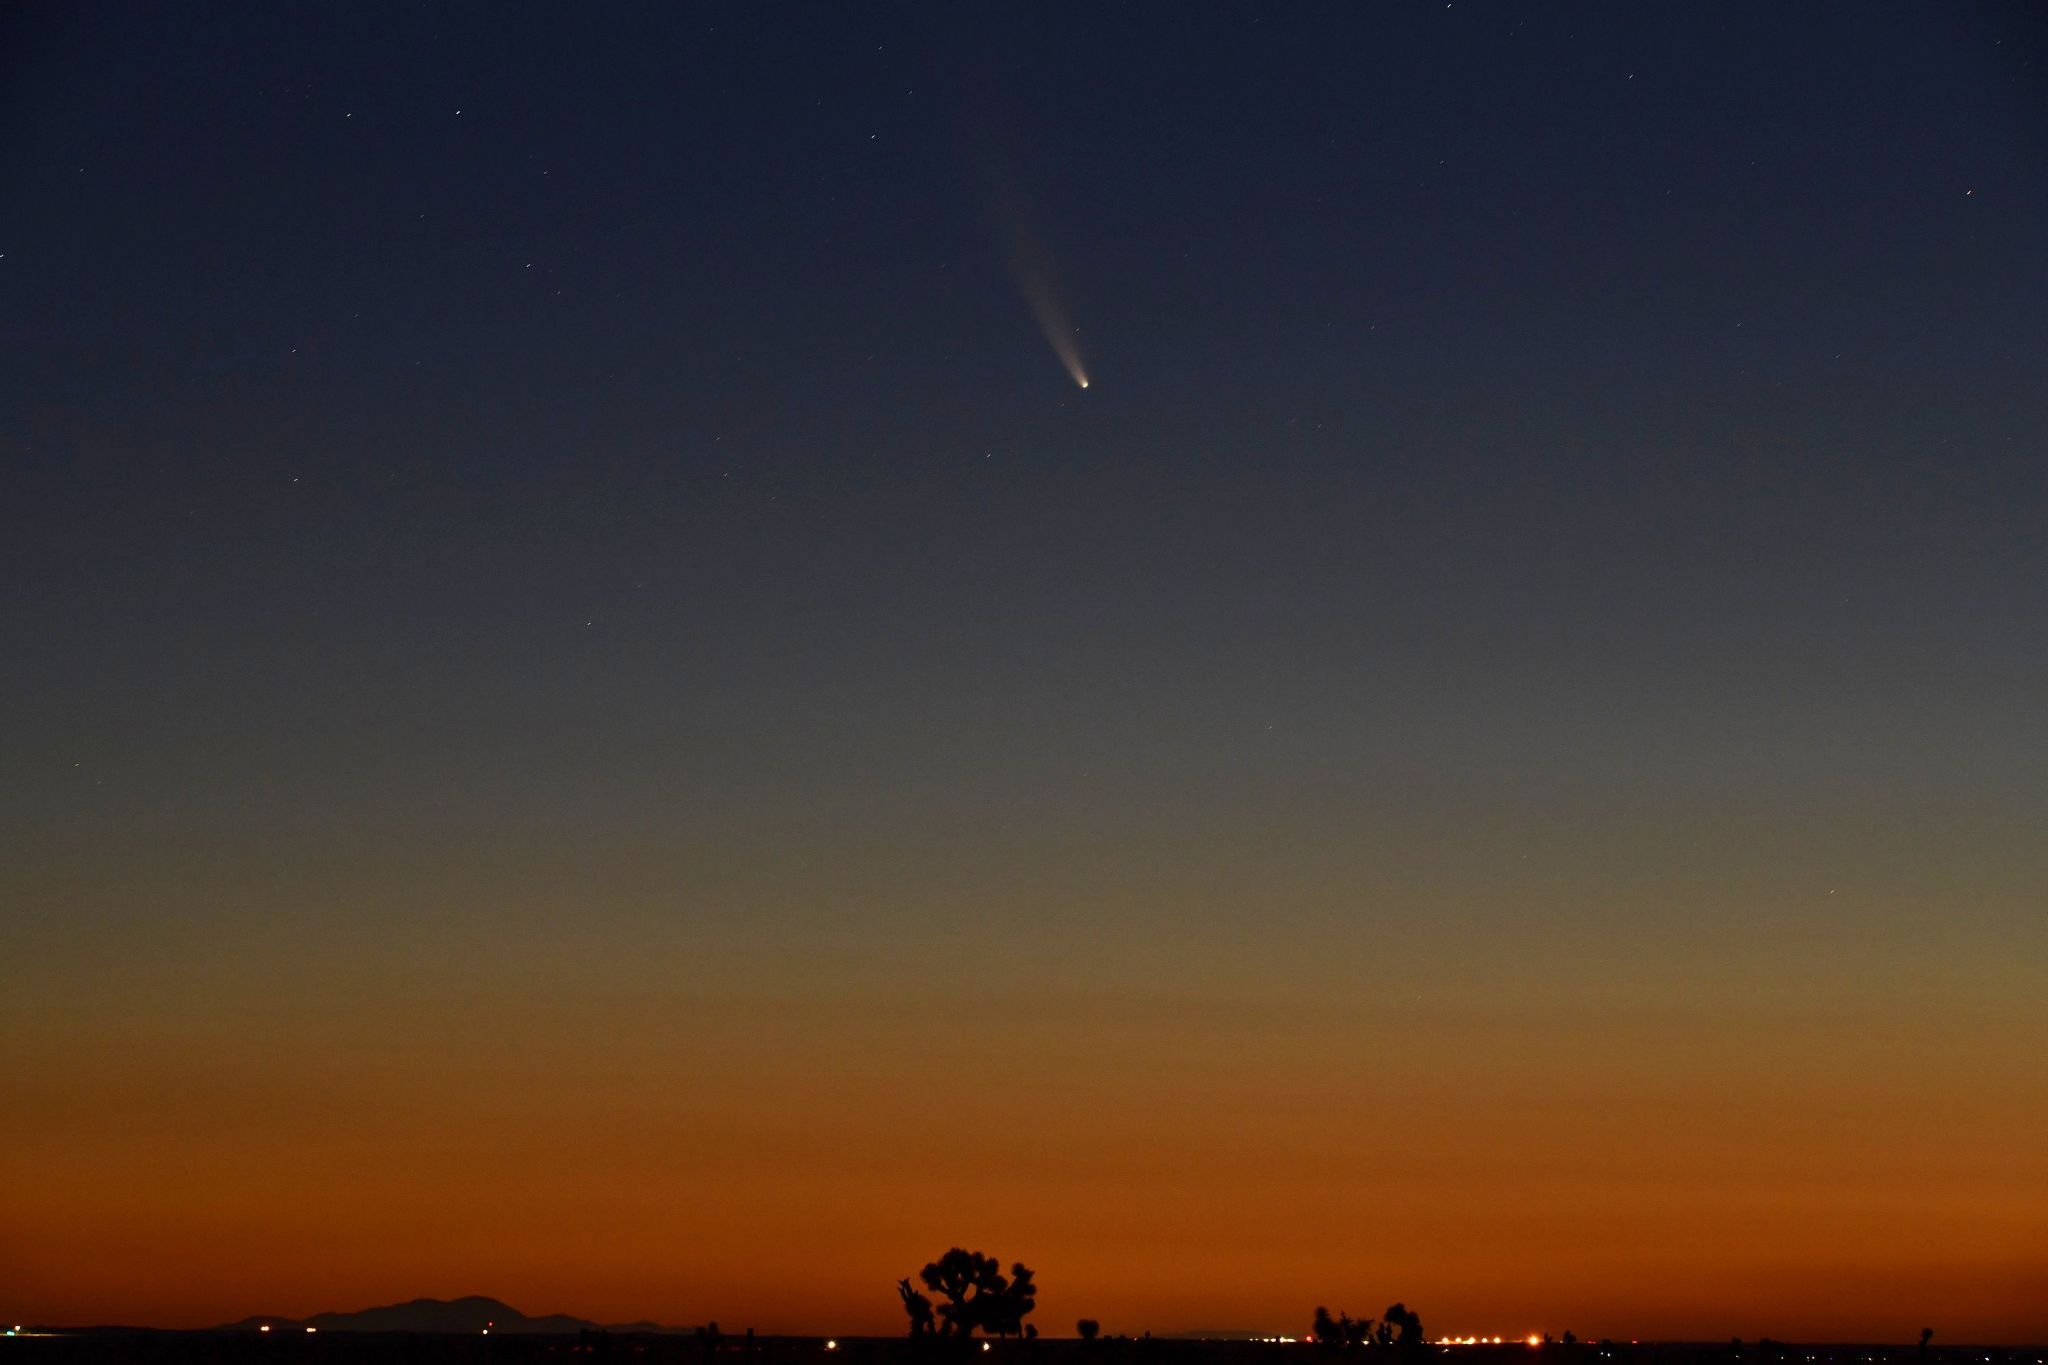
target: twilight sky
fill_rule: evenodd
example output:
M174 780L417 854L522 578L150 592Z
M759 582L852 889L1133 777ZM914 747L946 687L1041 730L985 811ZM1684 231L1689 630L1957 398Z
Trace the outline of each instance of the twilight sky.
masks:
M11 6L0 20L0 1160L0 1317L177 1325L483 1291L532 1311L839 1332L897 1330L892 1282L957 1241L1037 1268L1043 1330L1305 1329L1312 1307L1418 1306L1430 1331L2034 1341L2048 1336L2048 17L2031 3L1385 4Z

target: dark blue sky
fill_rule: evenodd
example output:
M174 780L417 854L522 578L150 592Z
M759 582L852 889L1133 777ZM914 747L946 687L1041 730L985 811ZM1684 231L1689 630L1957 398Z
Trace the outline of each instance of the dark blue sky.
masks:
M1066 670L1113 694L1144 660L1142 696L1304 716L1387 663L1436 697L1512 674L1565 695L1691 687L1707 710L1769 704L1824 732L1833 712L1814 677L1843 675L1923 761L1942 757L1953 667L2012 725L2044 654L2043 146L2040 16L2026 6L1503 6L865 8L567 12L392 6L30 9L9 18L4 102L7 616L26 771L79 746L181 750L155 699L241 675L253 713L288 715L339 666L404 707L517 660L558 677L556 702L631 676L681 708L845 672L890 677L958 665L1037 691L1034 669ZM1043 242L1097 385L1069 387L1004 266L1012 219ZM443 657L449 675L425 690L388 672L402 656ZM677 654L706 642L737 671L674 673ZM1212 742L1195 718L1158 741L1191 762ZM350 741L375 722L340 699L323 711ZM835 712L829 728L887 733L880 716Z

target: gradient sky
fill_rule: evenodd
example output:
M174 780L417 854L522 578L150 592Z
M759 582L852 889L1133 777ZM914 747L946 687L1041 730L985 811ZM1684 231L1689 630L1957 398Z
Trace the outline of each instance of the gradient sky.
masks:
M1430 1331L2040 1341L2048 1331L2048 25L2034 4L1527 4L1366 5L22 6L0 19L0 1317L184 1325L482 1291L532 1311L837 1332L897 1330L892 1281L958 1242L1036 1267L1044 1330L1305 1329L1312 1309L1416 1305ZM1078 390L1039 327L1049 300L1094 382Z

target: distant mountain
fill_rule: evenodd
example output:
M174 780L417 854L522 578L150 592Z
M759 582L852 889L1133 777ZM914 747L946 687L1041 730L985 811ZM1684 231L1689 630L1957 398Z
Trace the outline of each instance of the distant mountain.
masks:
M486 1296L469 1296L448 1301L427 1298L351 1312L327 1312L299 1320L259 1314L218 1329L223 1331L290 1330L316 1329L325 1332L381 1332L460 1335L479 1334L487 1329L494 1334L563 1334L589 1330L611 1330L623 1332L661 1332L675 1330L645 1321L614 1327L563 1314L531 1317L501 1301Z

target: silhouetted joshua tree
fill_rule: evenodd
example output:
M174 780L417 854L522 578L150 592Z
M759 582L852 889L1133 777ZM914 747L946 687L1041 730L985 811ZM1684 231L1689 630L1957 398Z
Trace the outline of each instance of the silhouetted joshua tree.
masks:
M913 1337L923 1336L934 1332L934 1314L930 1299L912 1287L910 1280L906 1277L898 1282L898 1293L910 1322L909 1334Z
M922 1269L919 1276L926 1287L945 1298L935 1309L945 1335L961 1340L971 1337L976 1329L999 1336L1022 1333L1024 1317L1035 1309L1035 1285L1032 1271L1021 1263L1012 1264L1010 1277L1004 1277L997 1259L956 1247ZM915 1319L915 1310L907 1296L904 1303ZM908 1289L907 1279L899 1287L900 1295Z
M1097 1338L1101 1328L1097 1320L1084 1318L1079 1320L1076 1325L1077 1334L1085 1342L1093 1343Z
M985 1331L994 1331L998 1336L1025 1335L1023 1318L1035 1309L1035 1285L1032 1271L1021 1263L1013 1263L1009 1283L996 1293L981 1324Z
M1401 1303L1395 1303L1382 1314L1383 1322L1399 1329L1393 1344L1409 1352L1420 1352L1425 1345L1421 1321L1418 1314L1411 1312Z

